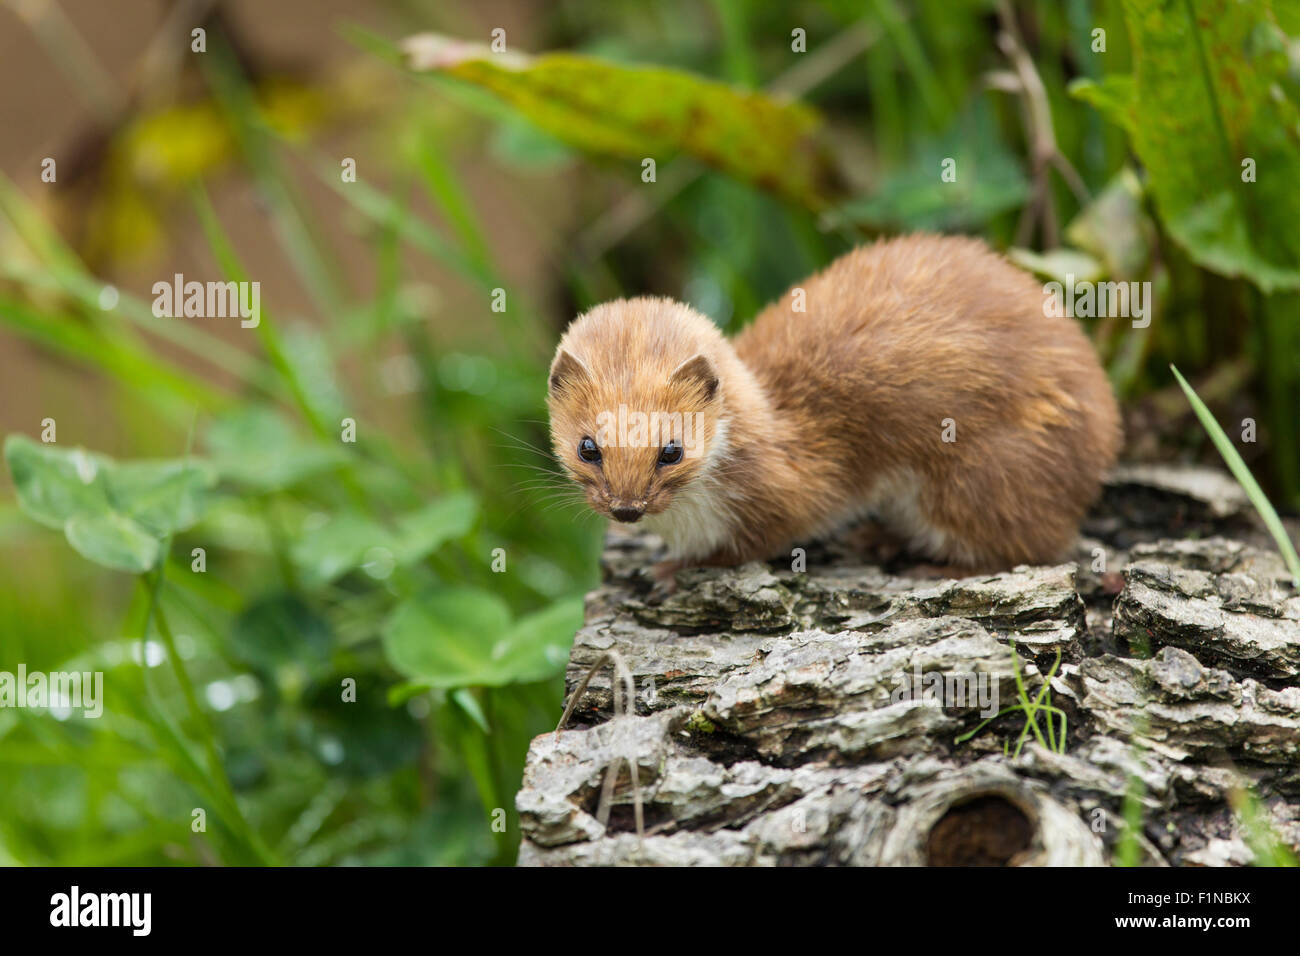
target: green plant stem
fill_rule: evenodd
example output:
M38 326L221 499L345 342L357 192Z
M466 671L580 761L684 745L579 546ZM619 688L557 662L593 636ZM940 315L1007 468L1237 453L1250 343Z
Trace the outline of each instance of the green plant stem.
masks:
M252 828L244 816L216 750L211 727L202 711L190 680L177 651L175 642L161 609L160 592L164 577L164 565L160 565L152 581L141 578L149 594L141 637L141 665L145 689L159 715L164 713L147 679L147 665L143 658L150 630L155 621L191 716L202 733L202 742L209 764L204 780L210 785L215 784L215 794L219 799L218 806L224 806L229 823L257 859L265 865L276 865L278 861ZM192 764L187 747L177 731L164 721L154 721L155 730L164 729L178 751Z

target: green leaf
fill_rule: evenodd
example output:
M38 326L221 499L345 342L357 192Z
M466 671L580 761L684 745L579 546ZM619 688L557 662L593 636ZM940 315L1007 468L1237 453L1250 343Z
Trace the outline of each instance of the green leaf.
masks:
M460 688L452 693L452 699L474 722L485 734L492 732L487 718L473 692L468 688Z
M207 466L190 461L175 460L154 462L142 461L121 463L113 467L108 477L112 497L118 507L128 513L138 523L160 538L194 525L206 507L205 491L214 483L214 476Z
M493 655L499 663L502 674L513 682L529 682L543 680L562 672L567 662L575 633L582 624L584 603L582 597L573 597L556 602L544 609L520 619L505 638L493 650Z
M1096 281L1103 277L1102 265L1090 255L1073 249L1060 248L1041 253L1022 248L1013 248L1008 251L1008 259L1039 276L1065 284L1073 277L1074 282Z
M478 500L470 493L456 493L440 498L423 508L400 518L395 547L395 558L399 564L408 564L422 559L447 541L465 535L473 525L478 513Z
M305 690L303 700L309 720L305 735L313 754L333 772L355 778L367 778L390 773L413 762L420 752L423 739L421 728L404 707L390 707L384 690L385 678L377 674L344 670L326 675ZM342 690L344 679L355 680L355 699L344 701Z
M342 450L323 443L304 441L290 422L268 408L253 406L239 409L214 421L206 433L206 444L213 463L222 477L262 493L288 488L309 477L338 467L347 459Z
M477 515L477 499L469 493L456 493L438 499L426 506L399 519L396 533L360 513L346 512L336 515L320 526L305 532L294 545L291 553L294 561L314 585L326 584L376 558L371 550L382 549L377 558L379 566L388 563L406 566L421 560L447 541L465 534L472 526Z
M283 357L290 373L297 382L306 402L322 420L336 422L344 417L347 402L335 371L335 362L325 336L318 329L301 322L288 325L283 334Z
M1143 192L1141 184L1133 170L1125 166L1066 228L1065 236L1069 241L1104 263L1105 275L1121 279L1135 278L1145 273L1154 242L1154 227L1143 208Z
M1096 107L1103 116L1132 134L1135 122L1132 106L1137 94L1134 79L1131 75L1115 74L1098 81L1079 79L1072 83L1069 88L1071 95Z
M155 566L161 550L160 540L130 519L118 513L109 511L101 514L78 514L68 519L65 526L65 534L70 545L85 558L106 567L134 573L143 573Z
M1292 576L1294 586L1300 590L1300 558L1276 511L1256 481L1230 439L1209 410L1175 367L1171 365L1171 370L1188 399L1195 413L1235 478L1244 490L1275 541Z
M260 598L245 607L236 620L231 632L231 647L240 658L261 671L273 673L285 668L321 673L327 668L334 639L329 621L311 607L300 596L285 592L277 592Z
M89 514L104 510L106 499L104 476L107 459L79 448L67 451L33 441L21 435L10 435L5 444L5 455L15 486L20 507L28 516L49 527L62 529L69 518L79 514Z
M333 517L320 527L304 533L293 546L291 553L294 561L303 571L313 585L326 584L361 565L371 548L383 548L391 552L395 551L396 543L391 533L384 527L356 513L344 513Z
M89 560L120 571L143 572L153 568L161 555L161 539L196 524L207 506L206 492L215 482L215 473L206 463L192 460L138 461L118 464L108 457L77 449L66 450L14 434L5 441L5 453L22 511L42 524L63 530L71 546Z
M1110 77L1104 85L1078 80L1070 90L1125 128L1147 172L1148 184L1168 231L1200 265L1227 276L1245 276L1266 292L1300 287L1300 189L1300 106L1286 95L1287 41L1276 24L1270 0L1124 0L1123 7L1133 50L1133 77ZM1243 162L1253 161L1256 182L1243 182Z
M583 621L583 602L581 596L561 600L512 624L507 606L492 594L478 590L460 589L425 595L405 602L395 611L384 630L384 648L393 667L420 686L428 688L454 688L472 686L499 686L512 683L541 681L563 672L574 634Z
M398 606L384 628L383 645L391 664L405 676L422 681L432 687L448 688L501 683L498 666L492 656L492 647L510 628L510 612L505 603L493 594L473 589L453 589L412 598Z
M542 129L568 145L596 155L636 160L651 157L660 165L677 154L687 154L739 180L764 188L811 208L822 208L831 171L826 151L815 135L821 118L808 107L663 67L622 65L569 52L530 56L517 53L492 53L488 47L434 34L423 34L409 38L404 45L411 68L451 76L497 95Z

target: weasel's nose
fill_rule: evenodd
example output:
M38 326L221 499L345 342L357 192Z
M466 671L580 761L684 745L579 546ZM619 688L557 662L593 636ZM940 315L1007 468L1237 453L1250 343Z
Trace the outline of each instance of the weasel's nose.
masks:
M618 521L628 523L634 523L643 515L643 509L638 507L624 506L619 506L611 509L612 516Z

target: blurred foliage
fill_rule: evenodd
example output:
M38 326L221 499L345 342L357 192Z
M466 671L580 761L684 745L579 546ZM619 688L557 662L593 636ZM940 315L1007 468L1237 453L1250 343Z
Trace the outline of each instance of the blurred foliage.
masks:
M752 183L814 208L820 205L819 183L828 176L824 152L813 136L820 121L814 112L797 102L780 102L762 94L708 81L683 71L616 65L588 56L554 54L533 58L505 51L499 55L485 45L466 44L437 34L421 34L405 42L412 68L433 70L489 90L519 110L537 126L591 155L667 161L685 153L742 181Z
M1151 0L1125 0L1124 9L1135 52L1133 74L1109 74L1103 82L1078 81L1071 90L1125 128L1144 167L1166 230L1202 265L1227 276L1245 275L1265 291L1300 288L1300 231L1288 226L1300 218L1300 192L1294 185L1300 177L1300 103L1282 94L1290 41L1271 17L1269 0L1201 0L1194 20L1185 7ZM1247 179L1242 167L1253 165L1256 173Z
M1154 321L1084 320L1130 413L1132 454L1216 454L1188 411L1168 364L1187 370L1208 405L1259 416L1261 442L1238 450L1283 509L1300 505L1300 343L1295 220L1300 17L1260 0L870 1L553 4L534 26L542 53L495 58L468 5L393 3L384 36L338 24L356 48L351 66L322 79L255 70L214 20L208 53L192 62L196 91L119 116L89 169L66 194L0 178L0 328L104 385L120 425L118 461L61 413L57 444L13 434L4 445L16 502L0 510L8 586L0 596L0 670L104 670L107 701L100 720L0 708L0 863L508 864L519 838L512 802L529 739L555 726L567 649L596 571L600 524L566 503L546 449L543 376L558 331L577 311L621 293L672 293L734 329L792 283L871 235L922 228L978 233L1042 277L1152 282ZM261 265L234 241L210 197L233 177L247 182L311 307L307 321L268 302L238 348L199 322L159 318L139 295L103 295L113 270L144 259L165 280L168 231L192 216L221 280L257 279ZM552 190L569 206L560 222L528 225L517 207L503 215L469 186L472 173L543 199ZM319 195L335 200L374 279L359 285L317 222ZM340 128L365 130L386 166L344 182L329 137ZM527 229L547 236L545 281L523 282L502 263L510 238ZM444 38L409 47L422 70L406 69L400 38L430 29ZM1242 157L1257 159L1257 183L1241 182ZM956 160L956 182L940 181L943 160ZM356 442L341 441L344 418L356 419ZM656 181L642 181L643 158L656 159ZM206 831L191 829L194 809L206 810ZM5 421L35 437L39 422Z

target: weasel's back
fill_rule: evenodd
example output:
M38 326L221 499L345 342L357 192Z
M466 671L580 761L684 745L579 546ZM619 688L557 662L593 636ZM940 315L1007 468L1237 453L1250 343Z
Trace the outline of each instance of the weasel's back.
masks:
M1036 280L975 239L920 234L857 247L802 284L806 312L793 312L794 288L764 310L733 341L736 351L782 407L811 413L843 409L846 402L860 413L873 412L880 424L896 418L900 405L906 419L942 412L942 418L993 407L1019 406L1031 397L1063 393L1079 401L1115 402L1087 338L1073 318L1044 315L1044 290Z
M1086 336L1071 317L1045 315L1043 286L976 239L915 234L854 249L768 307L733 342L738 354L762 384L773 403L838 459L862 475L874 474L880 461L890 461L926 481L935 496L979 476L978 487L1006 489L1005 499L962 503L961 508L987 508L991 519L1003 510L1008 521L1038 490L1068 504L1061 510L1079 514L1096 495L1102 473L1114 462L1120 439L1118 412L1111 389ZM955 441L939 443L945 421L955 423ZM798 289L802 287L806 312L792 311Z

